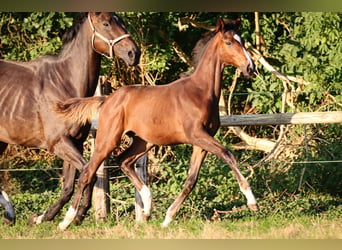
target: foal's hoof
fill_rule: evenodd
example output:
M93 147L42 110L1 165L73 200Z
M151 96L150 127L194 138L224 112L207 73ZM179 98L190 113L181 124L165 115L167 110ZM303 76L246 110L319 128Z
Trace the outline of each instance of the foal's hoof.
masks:
M37 219L40 214L34 214L30 216L27 222L27 225L32 226L36 225L36 223Z
M248 204L249 209L253 211L258 211L259 209L258 205L256 204Z
M16 218L11 216L9 213L5 212L3 216L3 220L5 224L10 225L14 225L16 220Z

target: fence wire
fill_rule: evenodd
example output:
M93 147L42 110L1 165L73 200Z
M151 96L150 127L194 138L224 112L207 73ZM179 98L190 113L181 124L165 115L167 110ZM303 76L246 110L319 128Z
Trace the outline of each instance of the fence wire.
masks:
M249 95L258 94L271 94L275 95L290 94L302 94L321 93L342 94L342 89L334 89L332 90L321 90L299 91L262 91L240 92L233 92L232 95L237 96ZM305 160L303 161L273 161L263 162L259 165L268 165L272 164L277 165L300 164L304 165L315 164L330 164L335 164L342 163L342 160L319 160L315 161L309 160ZM32 169L24 168L10 169L8 168L4 169L0 169L0 172L14 172L37 171L62 171L62 168L46 167L47 168ZM160 163L162 164L149 164L149 166L160 167L166 167L174 165L175 166L179 166L181 165L176 163L174 164L170 164L164 163L166 164ZM253 166L258 162L244 162L239 165L246 165ZM105 166L105 168L111 169L115 168L119 168L119 166ZM225 97L231 94L229 93L224 93ZM188 166L188 164L183 164L184 166ZM342 164L339 166L342 167Z

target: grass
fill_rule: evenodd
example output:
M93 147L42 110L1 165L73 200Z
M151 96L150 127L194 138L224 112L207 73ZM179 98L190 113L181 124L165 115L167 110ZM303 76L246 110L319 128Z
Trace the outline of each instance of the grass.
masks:
M27 226L25 221L18 221L16 225L12 226L7 226L0 223L0 238L3 239L342 239L342 223L341 218L321 215L319 216L301 216L294 218L285 218L281 215L276 215L271 217L257 218L253 216L237 220L223 219L219 221L211 221L195 218L188 220L177 219L167 229L160 226L161 221L153 219L147 223L142 224L136 223L130 218L125 218L117 222L110 218L105 222L96 223L93 219L89 218L80 226L76 226L72 225L67 231L61 232L57 230L58 220L51 222L47 222L37 226L31 227Z

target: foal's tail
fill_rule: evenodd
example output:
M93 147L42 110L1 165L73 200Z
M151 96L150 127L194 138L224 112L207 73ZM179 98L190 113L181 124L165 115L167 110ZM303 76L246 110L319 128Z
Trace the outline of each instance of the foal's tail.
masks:
M55 113L65 120L82 125L86 124L87 122L91 122L92 118L96 115L102 105L106 101L107 96L93 96L95 97L79 98L71 98L64 102L60 101L56 103L53 109Z

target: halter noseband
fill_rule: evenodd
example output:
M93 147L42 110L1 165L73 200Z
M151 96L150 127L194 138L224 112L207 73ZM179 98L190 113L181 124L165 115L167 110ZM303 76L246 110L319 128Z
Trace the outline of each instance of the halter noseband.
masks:
M92 47L94 51L98 53L107 57L108 58L112 59L114 55L113 54L113 46L117 43L123 39L132 36L129 34L125 34L113 40L110 40L105 37L96 31L95 27L93 25L92 21L90 17L90 14L88 14L88 18L90 26L93 32L92 37ZM94 45L95 36L96 36L108 44L109 48L109 56L108 56L101 52L96 49Z

